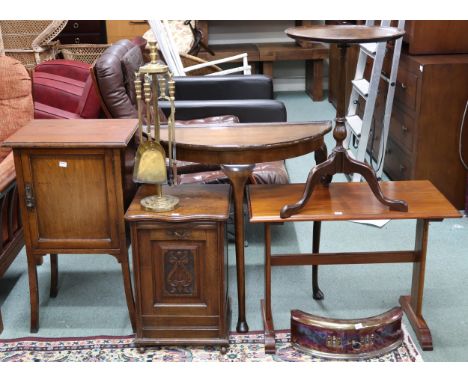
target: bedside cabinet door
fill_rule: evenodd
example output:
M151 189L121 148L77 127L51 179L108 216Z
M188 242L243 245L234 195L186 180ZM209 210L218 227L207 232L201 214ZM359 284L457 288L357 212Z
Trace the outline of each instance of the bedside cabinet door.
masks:
M197 225L170 225L153 229L138 229L138 259L134 262L139 271L139 301L142 319L143 329L160 330L159 337L174 336L174 331L181 330L195 330L201 327L205 327L204 336L218 336L221 295L220 290L224 287L223 278L224 271L223 264L224 252L219 253L218 232L218 226L215 222ZM213 333L209 334L212 327ZM164 328L168 329L166 334Z
M112 155L112 151L100 150L32 150L21 153L24 198L20 201L27 217L27 224L30 234L32 248L72 250L76 248L118 248L119 244L117 227L115 223L118 212L118 208L122 209L122 203L117 202Z

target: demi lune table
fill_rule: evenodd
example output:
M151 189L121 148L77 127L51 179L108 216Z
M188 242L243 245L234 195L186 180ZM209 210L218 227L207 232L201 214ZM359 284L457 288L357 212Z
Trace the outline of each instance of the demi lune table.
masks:
M256 123L212 126L202 125L190 125L190 127L176 126L176 151L178 160L195 162L207 164L219 164L230 181L232 186L234 201L235 240L238 301L238 320L236 328L238 332L248 332L245 310L244 229L243 210L244 187L254 168L255 163L282 160L307 154L314 151L316 162L321 164L327 157L327 152L323 136L331 130L331 121L324 122L286 123ZM162 144L167 146L167 129L162 128L161 133Z

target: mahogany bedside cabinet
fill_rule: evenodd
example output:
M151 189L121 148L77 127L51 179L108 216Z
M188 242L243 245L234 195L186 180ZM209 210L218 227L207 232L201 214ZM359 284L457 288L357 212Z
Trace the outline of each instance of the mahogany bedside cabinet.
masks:
M151 185L141 185L124 218L130 223L131 232L136 303L136 343L143 352L145 346L156 345L219 345L223 354L227 351L230 314L228 297L226 227L229 211L230 189L229 185L220 184L214 185L189 184L173 187L163 187L163 193L177 196L180 200L179 205L175 210L167 212L145 211L140 204L141 199L155 193Z
M132 325L134 327L134 305L125 232L124 201L125 151L130 149L129 144L136 130L137 119L109 120L44 120L32 121L7 139L4 144L13 148L21 212L24 228L29 278L31 313L31 332L37 332L39 327L39 300L37 270L36 266L42 262L43 256L51 254L51 297L56 297L58 276L57 254L109 254L114 256L121 265L127 304Z

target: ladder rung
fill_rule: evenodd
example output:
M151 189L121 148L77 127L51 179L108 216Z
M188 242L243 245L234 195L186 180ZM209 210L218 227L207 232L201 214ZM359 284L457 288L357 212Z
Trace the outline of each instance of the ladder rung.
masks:
M375 57L377 49L377 43L363 43L359 45L364 53L373 58L374 57Z
M365 79L360 79L358 80L353 80L352 83L356 91L363 97L367 97L369 92L369 82Z
M354 134L355 135L360 138L362 126L362 122L361 118L357 115L353 115L351 116L347 116L346 118L346 122L349 126Z

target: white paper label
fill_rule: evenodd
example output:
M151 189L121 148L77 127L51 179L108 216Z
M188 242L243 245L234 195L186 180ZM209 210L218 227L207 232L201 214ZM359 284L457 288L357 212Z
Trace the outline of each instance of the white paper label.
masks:
M362 329L363 327L362 323L359 323L355 325L355 329Z
M333 213L336 215L343 215L343 212L341 211L337 211Z
M66 161L59 161L59 167L61 167L66 168L68 164L67 163Z

